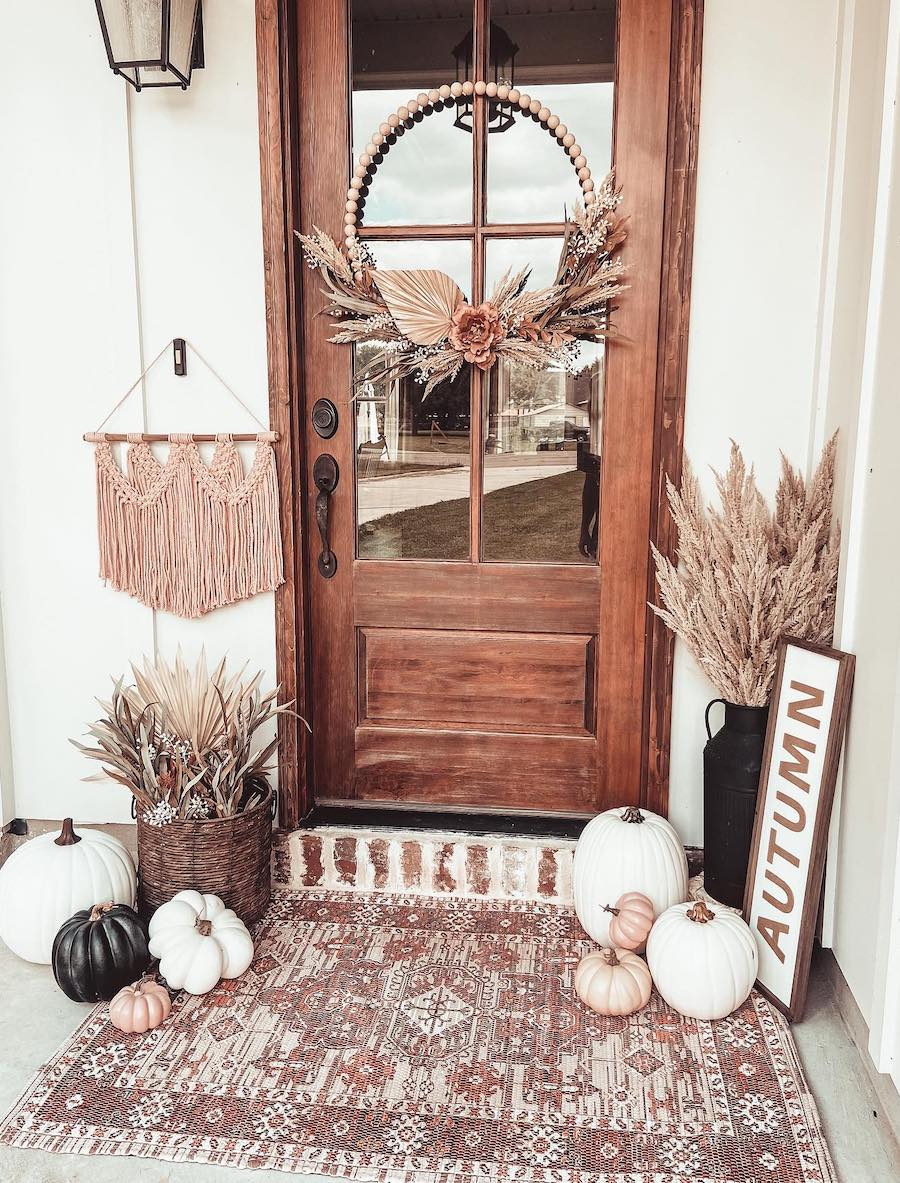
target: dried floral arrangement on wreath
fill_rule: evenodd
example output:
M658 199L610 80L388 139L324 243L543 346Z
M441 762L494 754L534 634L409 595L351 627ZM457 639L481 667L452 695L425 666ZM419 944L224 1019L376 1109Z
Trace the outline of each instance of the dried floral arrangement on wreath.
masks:
M623 290L624 265L617 252L627 236L624 221L616 212L622 198L611 173L586 204L577 203L565 226L564 238L555 280L549 287L529 290L530 267L503 275L488 299L476 307L468 303L456 282L439 270L378 270L367 245L354 235L344 250L318 227L312 235L299 235L309 265L321 273L328 302L324 312L334 318L334 343L378 345L380 349L360 381L393 380L414 375L425 387L425 396L440 382L454 378L465 362L487 372L500 358L539 370L551 364L573 372L579 368L579 342L599 340L611 335L611 300Z

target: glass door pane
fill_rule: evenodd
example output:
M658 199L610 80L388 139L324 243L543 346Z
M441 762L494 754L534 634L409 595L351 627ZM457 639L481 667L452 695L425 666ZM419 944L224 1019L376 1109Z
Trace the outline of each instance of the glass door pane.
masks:
M490 73L537 100L574 135L597 181L605 175L611 164L615 58L616 0L602 0L590 6L561 6L549 0L537 0L524 11L510 0L494 0L491 7ZM517 105L501 105L489 127L487 161L487 218L489 222L557 222L580 195L578 179L567 149L536 113L524 111Z
M356 385L355 413L357 552L361 559L407 559L466 560L469 556L471 368L464 365L454 380L442 383L425 397L423 385L412 378L379 380L376 358L380 351L377 343L355 347L354 358ZM472 246L469 240L375 240L371 245L379 266L388 269L436 267L455 279L465 293L471 292Z
M485 561L571 564L596 562L599 512L599 482L605 359L603 344L582 343L577 362L568 370L556 365L539 370L502 361L489 370L484 393L484 455L482 521L482 556ZM529 289L550 285L555 279L562 239L550 238L488 239L485 249L485 280L488 293L507 270L532 265Z
M454 81L456 68L454 49L472 37L472 18L468 5L446 7L427 0L352 0L352 144L354 164L391 114L422 93ZM413 126L395 128L396 142L377 145L376 168L369 191L364 197L362 212L366 225L469 224L472 216L472 134L456 126L457 107L451 107L413 116Z
M502 361L491 370L485 401L485 447L482 512L482 548L484 561L571 564L596 562L597 545L604 355L602 345L584 344L576 373L553 367L540 371Z

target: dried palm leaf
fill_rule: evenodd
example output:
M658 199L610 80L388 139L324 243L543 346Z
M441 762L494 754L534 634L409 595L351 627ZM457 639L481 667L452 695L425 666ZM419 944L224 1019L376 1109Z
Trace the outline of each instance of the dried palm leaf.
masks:
M464 301L463 293L451 278L439 270L375 270L372 278L400 331L414 343L421 346L436 345L447 337L451 327L453 315Z

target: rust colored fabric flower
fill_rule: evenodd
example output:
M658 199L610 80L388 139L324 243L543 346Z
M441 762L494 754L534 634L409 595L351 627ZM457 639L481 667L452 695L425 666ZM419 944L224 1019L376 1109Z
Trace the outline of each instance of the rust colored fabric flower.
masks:
M449 339L453 347L464 354L465 360L484 370L490 369L496 361L494 347L505 335L501 325L499 311L490 303L486 302L477 307L464 303L457 309L452 318Z

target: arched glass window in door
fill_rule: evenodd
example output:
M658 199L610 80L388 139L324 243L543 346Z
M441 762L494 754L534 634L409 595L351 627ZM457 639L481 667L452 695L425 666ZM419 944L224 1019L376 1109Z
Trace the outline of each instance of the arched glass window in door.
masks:
M419 559L517 563L581 564L596 563L605 368L603 345L583 345L576 373L551 368L538 371L503 361L485 373L469 366L426 396L415 379L366 383L367 351L357 347L354 370L363 381L355 405L357 552L361 559ZM481 303L505 270L531 266L530 288L553 281L566 213L580 196L577 171L540 115L500 101L447 106L416 118L380 156L360 208L360 231L380 268L436 268L453 277L471 303ZM581 6L538 0L524 13L509 2L448 3L432 0L352 0L352 160L358 159L375 128L410 97L445 83L479 77L540 97L541 104L574 130L597 178L605 175L612 157L616 5L610 0Z

